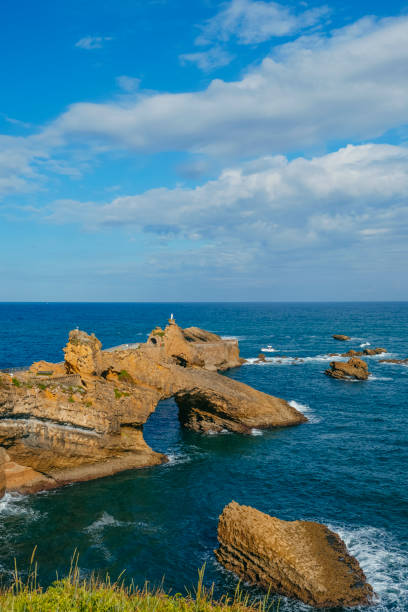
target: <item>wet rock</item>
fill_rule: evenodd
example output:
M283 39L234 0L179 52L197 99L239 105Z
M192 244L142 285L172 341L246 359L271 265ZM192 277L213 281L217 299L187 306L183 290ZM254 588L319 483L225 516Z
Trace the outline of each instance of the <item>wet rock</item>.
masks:
M369 375L367 363L356 357L352 357L346 362L340 362L334 361L330 363L330 368L325 371L325 374L336 379L351 379L366 380Z
M332 337L336 340L342 341L346 341L350 340L350 337L346 335L340 334L334 334Z
M404 358L406 359L385 359L379 360L379 363L387 363L404 365L407 364L408 366L408 358Z
M340 355L343 357L354 357L361 356L363 355L363 351L356 351L352 349L350 349L350 350Z
M385 348L377 347L378 348L370 349L364 349L363 352L364 355L376 355L380 354L387 353L387 351Z
M266 356L262 353L260 353L257 358L257 362L266 362Z
M219 547L215 552L218 561L227 569L234 572L242 579L277 594L297 599L309 605L319 608L359 606L370 604L373 596L373 591L356 559L349 554L344 543L338 535L322 524L305 521L283 521L250 507L231 502L223 511L219 519L218 532Z

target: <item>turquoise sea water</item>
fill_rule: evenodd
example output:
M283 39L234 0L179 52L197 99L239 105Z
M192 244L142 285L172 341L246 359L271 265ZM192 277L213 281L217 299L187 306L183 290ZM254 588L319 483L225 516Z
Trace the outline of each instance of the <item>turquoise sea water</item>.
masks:
M218 514L233 499L286 520L303 519L324 522L343 536L351 553L356 556L378 595L377 611L408 611L408 366L380 364L378 357L367 358L372 376L366 382L346 382L329 379L323 373L331 359L326 355L369 343L372 347L383 346L395 357L408 357L408 303L339 304L0 304L0 367L26 365L39 358L60 361L69 330L76 327L96 333L106 347L128 342L142 341L156 324L164 325L171 311L181 326L196 325L223 335L238 337L243 358L254 358L269 343L278 350L264 366L250 363L225 374L267 392L297 403L310 420L307 425L244 436L230 434L206 436L188 432L179 427L176 405L171 399L160 404L145 426L145 439L154 449L167 453L172 461L168 465L130 472L29 497L11 496L0 502L0 570L7 581L16 559L19 567L25 568L35 545L43 584L65 571L74 548L78 548L83 574L95 569L117 575L125 568L127 577L142 585L147 580L178 592L197 583L197 569L206 563L206 583L215 583L217 594L235 588L235 579L214 561ZM281 611L309 609L295 602L282 601ZM331 338L332 333L346 333L353 339L341 344ZM295 364L293 357L304 357L304 363ZM277 355L288 356L279 363Z

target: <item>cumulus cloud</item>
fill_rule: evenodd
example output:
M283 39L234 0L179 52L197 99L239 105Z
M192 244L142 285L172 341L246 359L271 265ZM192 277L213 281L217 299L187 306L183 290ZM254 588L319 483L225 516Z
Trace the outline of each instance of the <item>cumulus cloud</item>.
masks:
M104 43L113 39L111 37L103 36L87 36L82 38L75 43L75 47L87 50L92 50L102 48Z
M297 14L288 6L274 2L267 2L260 0L231 0L223 4L221 10L201 27L201 33L196 40L197 44L204 45L219 41L225 42L234 37L239 44L251 44L263 42L273 37L287 36L316 24L328 12L326 6L307 10Z
M273 251L301 249L327 243L330 247L339 238L343 245L344 238L354 242L384 234L391 228L397 235L408 222L408 148L386 145L350 145L333 153L308 160L302 157L289 161L283 156L266 157L224 170L218 178L195 188L153 189L139 195L122 196L103 204L88 202L62 201L56 203L48 220L56 222L77 222L88 228L95 229L105 226L134 226L140 231L173 237L179 236L192 240L245 240L246 244L264 245Z
M372 139L393 128L408 123L408 81L406 77L406 66L408 62L408 17L380 20L366 19L329 35L306 36L276 49L273 55L264 59L261 65L248 71L241 80L229 83L216 78L203 91L179 93L144 93L111 103L75 103L45 130L44 137L70 139L102 146L147 152L164 151L185 151L219 156L246 157L304 149L335 139L350 140Z
M236 160L303 150L307 152L334 140L351 141L371 140L391 129L408 124L408 81L405 74L408 61L408 17L378 20L368 17L329 35L318 34L302 37L291 43L279 47L257 67L253 67L239 80L230 83L216 78L202 91L178 93L152 93L139 89L107 103L76 103L37 133L24 139L4 141L2 166L7 169L8 145L12 156L24 146L27 153L22 169L35 157L34 150L40 149L44 155L70 155L72 150L89 151L90 155L107 155L114 151L150 153L169 151L182 151L222 160L223 164Z
M201 299L207 289L210 296L242 298L242 286L253 291L253 299L298 299L302 295L322 299L378 297L376 275L382 276L384 290L388 285L393 297L406 295L399 279L403 277L408 248L406 237L408 229L408 148L370 144L343 148L333 153L310 159L300 157L290 161L284 156L268 156L224 170L219 177L195 188L153 189L138 195L121 196L105 203L70 201L55 201L48 214L47 221L53 223L79 223L87 230L96 231L114 228L136 233L142 242L149 235L150 250L137 266L137 277L154 281L174 279L174 292L181 291L190 299ZM130 270L121 269L118 274L131 276ZM352 276L354 294L347 290ZM281 294L273 294L274 286Z

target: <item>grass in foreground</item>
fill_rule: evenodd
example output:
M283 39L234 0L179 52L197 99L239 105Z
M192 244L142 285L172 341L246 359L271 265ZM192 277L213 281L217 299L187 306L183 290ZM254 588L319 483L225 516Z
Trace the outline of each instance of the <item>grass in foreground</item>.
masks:
M7 612L171 612L272 612L272 606L268 597L261 601L250 601L248 595L244 595L238 584L233 597L225 596L218 600L214 599L213 588L207 589L203 586L204 568L199 571L198 585L192 593L180 594L167 594L160 588L152 590L146 585L142 590L132 585L126 587L121 575L113 584L108 575L104 581L93 576L87 579L81 579L78 567L78 557L74 556L68 576L55 582L45 590L37 585L37 565L31 566L27 579L23 582L15 569L14 584L8 589L0 593L0 612ZM279 605L273 611L278 612Z

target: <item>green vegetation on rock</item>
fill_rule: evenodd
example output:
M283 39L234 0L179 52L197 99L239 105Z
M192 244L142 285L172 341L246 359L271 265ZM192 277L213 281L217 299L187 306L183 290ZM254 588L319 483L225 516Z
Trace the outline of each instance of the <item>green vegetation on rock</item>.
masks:
M167 594L160 587L153 590L146 585L142 590L133 585L125 586L123 574L113 583L108 576L102 581L93 576L86 580L81 579L75 555L68 577L57 581L44 590L37 585L37 565L30 569L27 580L23 583L16 571L13 585L7 590L0 592L0 612L179 612L271 612L272 606L267 597L263 601L251 602L248 596L243 594L238 584L233 597L224 596L218 601L214 599L213 588L207 589L203 586L204 568L200 570L198 584L194 591L185 595L179 593Z

